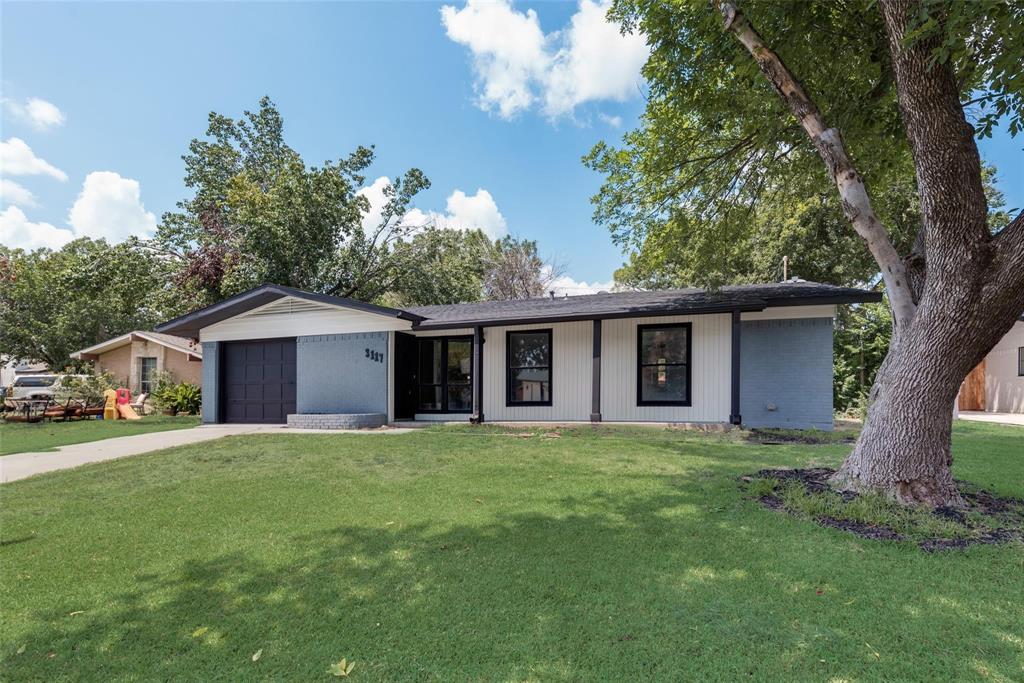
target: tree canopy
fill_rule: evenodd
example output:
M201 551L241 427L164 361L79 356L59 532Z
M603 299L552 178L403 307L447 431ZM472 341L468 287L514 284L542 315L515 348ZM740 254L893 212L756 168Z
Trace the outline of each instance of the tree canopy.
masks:
M284 121L274 104L264 96L255 112L246 111L240 120L211 112L205 139L194 138L185 157L185 185L193 191L193 196L178 203L178 210L164 215L152 247L180 262L178 283L203 295L207 301L215 301L267 281L325 293L371 300L387 292L394 282L393 245L415 229L401 221L414 196L430 184L420 169L409 169L384 189L385 205L373 208L377 220L369 226L363 223L371 208L365 195L358 193L366 179L362 174L374 161L373 147L358 147L345 158L310 167L284 140Z
M53 370L61 370L71 362L69 355L77 350L136 329L148 329L157 323L184 311L185 302L169 285L170 263L141 248L134 240L112 245L104 241L84 238L69 243L57 251L42 249L31 252L0 246L0 349L9 357L46 362Z
M702 0L662 3L651 0L620 0L612 4L611 16L647 36L653 52L643 71L651 88L639 128L626 134L618 147L599 142L583 161L606 178L594 200L596 221L608 227L614 240L630 254L629 263L615 275L621 283L641 286L706 285L778 278L782 255L789 255L803 278L840 283L871 281L879 267L843 215L842 204L815 147L738 40L722 29L722 18ZM745 2L742 9L813 96L824 117L839 129L872 197L873 206L898 252L907 253L921 227L914 163L902 124L885 29L874 1L855 0L827 3ZM991 112L1000 111L1011 126L1019 126L1021 74L1002 54L979 57L980 42L994 43L990 29L998 29L1005 43L1020 42L1020 8L1001 2L983 2L986 10L956 5L956 24L920 21L924 31L943 31L962 80L963 101L974 100L979 134L991 133ZM928 2L921 8L929 17L945 3ZM977 65L989 64L996 74L990 79Z

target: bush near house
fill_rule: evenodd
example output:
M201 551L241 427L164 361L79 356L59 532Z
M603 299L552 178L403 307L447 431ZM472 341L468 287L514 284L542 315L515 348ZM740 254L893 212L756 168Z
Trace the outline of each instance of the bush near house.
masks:
M201 388L196 384L185 382L177 382L173 374L165 371L157 374L152 395L153 404L159 409L171 415L183 414L194 415L199 413L201 409Z

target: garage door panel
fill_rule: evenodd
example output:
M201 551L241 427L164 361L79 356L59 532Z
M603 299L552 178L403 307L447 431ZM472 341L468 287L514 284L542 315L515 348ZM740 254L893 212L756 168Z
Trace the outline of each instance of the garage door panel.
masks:
M224 352L224 371L223 415L226 422L258 422L284 423L288 414L295 413L296 395L295 339L283 340L226 342Z

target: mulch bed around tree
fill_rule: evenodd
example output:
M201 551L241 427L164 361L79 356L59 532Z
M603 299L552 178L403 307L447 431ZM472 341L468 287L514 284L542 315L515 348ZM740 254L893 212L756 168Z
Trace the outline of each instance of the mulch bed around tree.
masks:
M856 432L849 431L835 432L830 432L810 430L785 430L763 429L752 429L747 434L747 441L763 445L820 445L853 444L856 440Z
M934 517L960 525L968 536L933 537L916 540L919 547L926 552L961 549L980 544L999 544L1017 541L1024 542L1024 499L998 497L987 491L972 488L966 482L956 481L967 504L965 509L942 507L930 511ZM763 469L753 476L740 477L742 481L750 483L759 479L778 481L772 493L755 497L762 506L771 510L796 514L787 508L781 494L783 488L791 482L797 482L808 495L836 495L846 504L860 497L856 492L836 491L829 486L829 479L836 471L829 468L809 468L804 469ZM826 515L818 515L813 518L820 525L846 531L869 540L903 541L910 539L885 524L864 522L859 520L838 518ZM999 522L994 528L987 526L980 519Z

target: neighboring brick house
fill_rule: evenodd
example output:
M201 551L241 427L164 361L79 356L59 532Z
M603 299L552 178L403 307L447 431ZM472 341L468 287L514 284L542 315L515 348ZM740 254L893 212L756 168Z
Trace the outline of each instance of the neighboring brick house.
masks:
M167 334L145 331L134 331L71 354L72 358L94 362L96 372L109 372L136 395L151 392L150 383L157 373L167 371L179 382L202 383L202 348L190 339Z

